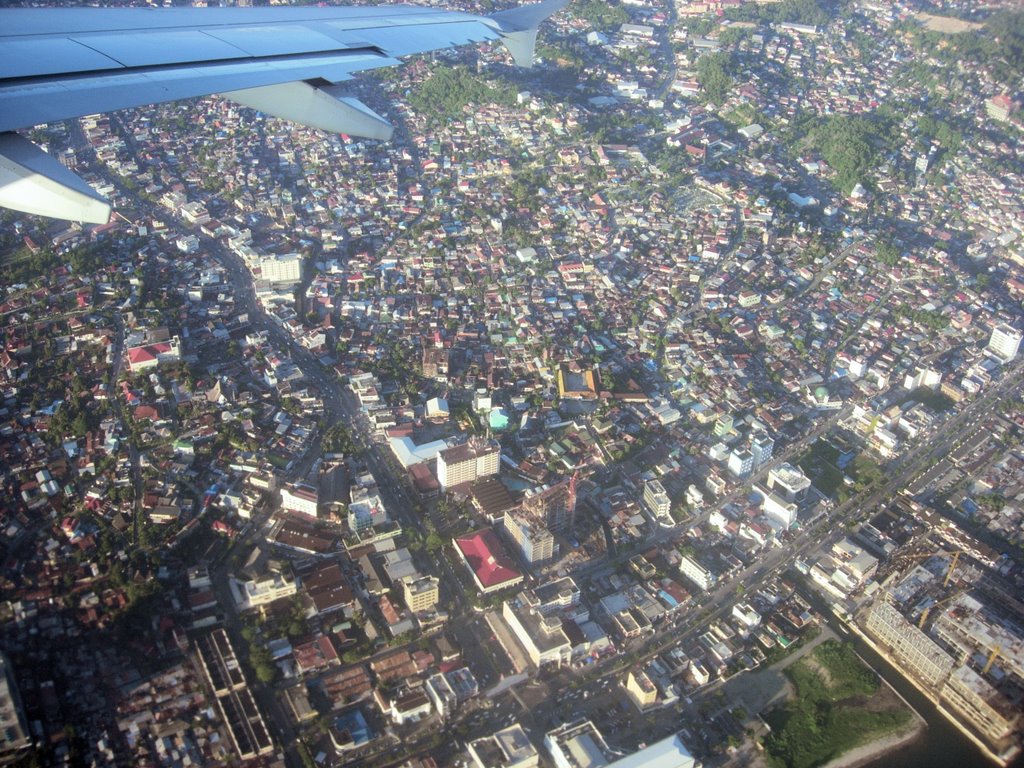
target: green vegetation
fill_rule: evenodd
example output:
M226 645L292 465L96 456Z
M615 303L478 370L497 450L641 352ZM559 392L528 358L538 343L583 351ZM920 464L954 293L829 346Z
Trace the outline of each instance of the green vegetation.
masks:
M912 713L904 707L880 706L864 707L865 702L880 690L878 679L857 657L851 646L831 640L817 647L809 659L802 659L785 672L796 687L796 697L783 708L768 714L767 721L773 730L764 743L770 767L811 768L827 762L854 747L897 729L909 721Z
M913 400L921 403L935 412L943 412L952 408L955 403L951 398L944 394L926 387L919 387L910 393L905 402Z
M427 115L436 123L464 116L467 105L493 103L507 105L515 104L516 88L509 84L490 84L464 66L446 67L438 66L408 98L408 103L415 111Z
M834 446L827 442L820 439L809 448L805 454L798 459L797 464L812 481L813 485L824 495L833 498L843 486L844 473L836 466L841 454Z
M629 15L620 4L599 0L578 0L569 6L569 11L577 18L585 20L599 30L615 28L629 21Z
M894 309L894 315L899 318L906 318L928 330L933 331L943 330L949 326L949 317L936 310L914 309L905 303Z
M757 21L768 23L777 23L784 22L820 26L826 26L837 14L840 3L831 4L820 0L784 0L780 3L759 4L749 3L727 11L727 18L734 20Z
M933 32L920 32L919 37L932 54L945 63L954 66L964 60L987 68L996 80L1007 85L1019 84L1024 77L1024 10L999 13L990 18L983 28L955 35L945 35Z
M697 62L697 78L703 90L703 98L707 101L718 103L725 101L733 84L733 74L735 65L731 54L723 50L702 55Z
M838 114L830 116L809 131L806 137L806 142L819 151L825 161L836 173L835 186L844 194L849 194L858 182L867 183L869 171L876 165L881 151L888 146L891 127L886 116L877 113L873 115L860 115Z
M322 440L322 450L327 453L341 453L347 456L357 456L361 454L362 450L355 442L350 431L344 424L339 422L327 429L324 434Z

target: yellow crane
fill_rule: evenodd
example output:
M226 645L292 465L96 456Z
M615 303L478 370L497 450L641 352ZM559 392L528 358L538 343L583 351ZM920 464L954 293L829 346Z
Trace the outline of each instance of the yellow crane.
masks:
M1001 651L1001 645L996 645L992 650L982 670L982 675L987 675L989 672L994 662Z
M948 587L954 571L957 566L960 555L966 552L965 550L956 550L951 552L944 550L939 550L928 553L920 553L900 555L896 556L892 561L895 563L905 560L925 560L937 556L952 554L953 556L949 566L946 571L943 588Z
M918 623L918 628L922 630L932 610L953 600L961 595L964 590L957 590L952 594L934 603L923 610Z

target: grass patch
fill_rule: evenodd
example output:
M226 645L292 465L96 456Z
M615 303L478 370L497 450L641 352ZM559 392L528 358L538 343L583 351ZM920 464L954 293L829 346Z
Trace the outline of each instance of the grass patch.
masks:
M898 729L910 720L911 712L903 706L886 701L877 676L861 662L849 645L830 640L817 647L811 655L791 666L786 672L796 688L796 697L781 708L769 713L766 719L773 732L764 741L769 765L788 768L812 768L821 765L855 747Z

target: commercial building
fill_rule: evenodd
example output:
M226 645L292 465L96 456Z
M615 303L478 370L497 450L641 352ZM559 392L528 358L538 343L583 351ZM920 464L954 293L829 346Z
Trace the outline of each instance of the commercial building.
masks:
M562 620L558 616L541 614L537 600L529 592L525 592L518 597L503 603L502 615L535 666L540 667L550 664L558 666L569 663L571 658L572 645L562 628Z
M313 518L317 518L318 496L318 491L315 487L305 484L294 484L281 489L281 505L283 510L306 515Z
M437 605L439 598L439 580L433 576L420 576L416 578L407 578L402 581L403 597L407 608L414 613L418 613L431 610Z
M677 735L656 742L630 755L617 759L593 723L588 720L566 724L545 734L544 744L557 768L700 768L700 764L692 755Z
M470 483L480 478L498 474L500 464L500 446L496 441L474 438L467 443L442 450L437 454L437 477L442 490L466 483Z
M244 582L233 578L229 580L232 595L240 611L251 610L269 604L277 600L295 595L297 591L296 579L287 565L280 564L271 560L268 564L268 572L256 578Z
M234 748L242 760L250 760L273 752L273 745L268 729L242 673L240 662L224 629L218 629L210 634L198 638L195 643L200 667L210 688L214 693L218 708L225 723Z
M478 590L483 594L489 594L518 584L523 581L523 576L515 567L510 557L506 554L493 530L488 527L472 534L454 539L453 543L462 556L466 566L472 574Z
M520 725L515 724L490 736L468 742L467 748L477 768L536 768L539 764L539 755Z
M670 518L671 503L670 499L661 482L656 480L650 480L645 483L643 499L645 504L650 512L658 519Z
M557 382L560 399L584 399L589 400L596 399L598 395L597 386L597 380L592 369L582 369L576 363L566 363L559 366L557 377Z
M788 462L784 462L773 468L768 472L767 484L768 488L788 502L798 504L804 501L811 484L810 479L799 469Z
M1004 324L999 324L994 327L986 350L1005 364L1012 361L1018 353L1024 333L1011 326Z
M639 710L643 711L657 704L658 692L657 688L647 673L642 670L631 670L627 675L625 687L627 693Z
M302 257L297 252L279 255L262 255L255 261L252 271L255 278L264 281L277 285L288 284L295 284L301 281L302 275Z

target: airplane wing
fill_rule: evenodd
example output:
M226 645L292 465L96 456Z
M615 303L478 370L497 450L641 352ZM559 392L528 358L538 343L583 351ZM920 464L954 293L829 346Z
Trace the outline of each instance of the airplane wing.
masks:
M502 11L489 16L410 6L128 9L66 8L0 10L0 206L58 218L105 224L111 214L111 203L14 130L96 113L217 93L266 113L325 130L385 140L391 138L392 126L362 103L341 94L338 85L361 71L400 64L400 57L489 40L502 40L519 66L531 66L538 24L567 4L568 0L545 0L541 3Z

